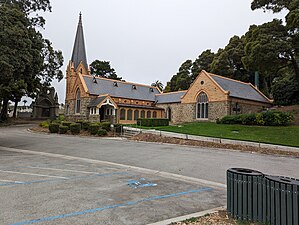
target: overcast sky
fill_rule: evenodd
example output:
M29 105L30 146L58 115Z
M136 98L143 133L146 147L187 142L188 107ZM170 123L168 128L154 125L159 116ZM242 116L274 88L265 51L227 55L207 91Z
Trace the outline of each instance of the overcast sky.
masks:
M95 59L110 61L117 74L127 81L149 84L156 80L161 80L165 84L178 69L182 62L188 59L194 60L202 51L211 48L213 52L225 46L233 35L241 35L245 33L251 24L261 24L271 20L275 17L284 18L282 14L265 13L261 10L251 11L250 6L251 0L119 0L51 0L52 12L44 15L46 19L46 25L43 33L45 37L50 39L56 49L62 50L65 61L62 69L65 75L66 66L71 56L80 10L82 14L86 48L89 65ZM59 102L64 102L65 96L65 79L58 84L54 83L59 95Z

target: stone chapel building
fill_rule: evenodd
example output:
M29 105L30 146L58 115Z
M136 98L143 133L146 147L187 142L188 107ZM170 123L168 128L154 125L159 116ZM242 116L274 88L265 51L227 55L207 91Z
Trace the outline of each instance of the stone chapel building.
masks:
M253 113L262 111L271 106L272 101L250 83L246 83L242 82L203 71L200 73L188 90L168 93L162 93L158 88L146 85L103 78L91 75L87 61L83 31L82 18L80 14L72 56L67 67L66 76L66 90L65 115L68 120L76 121L82 119L92 121L110 121L114 123L127 124L134 124L138 118L167 118L174 124L187 122L204 121L214 121L227 115Z

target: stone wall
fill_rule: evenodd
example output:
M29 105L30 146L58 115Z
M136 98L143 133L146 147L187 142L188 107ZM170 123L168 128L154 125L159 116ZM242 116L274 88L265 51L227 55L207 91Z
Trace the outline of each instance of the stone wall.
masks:
M80 114L76 114L75 111L75 104L76 100L66 100L65 103L65 118L69 121L86 120L88 120L89 114L89 108L87 108L91 100L91 98L81 98L81 105L80 110L81 108Z
M217 120L217 119L221 119L223 117L227 115L229 115L230 111L230 105L228 101L223 101L221 102L209 102L209 113L208 118L209 116L209 121L213 121L213 122Z
M196 113L196 105L194 104L186 104L176 103L172 103L170 104L160 104L156 105L160 108L163 108L165 112L165 118L168 118L168 111L170 108L171 112L171 116L170 121L172 124L176 124L183 123L192 122L196 121L196 117L195 119Z
M238 99L234 98L231 98L231 100L229 104L229 115L244 114L249 114L261 112L265 110L266 109L271 107L271 104L266 103L256 102L245 100ZM236 102L240 110L238 112L234 111L234 108L236 108Z

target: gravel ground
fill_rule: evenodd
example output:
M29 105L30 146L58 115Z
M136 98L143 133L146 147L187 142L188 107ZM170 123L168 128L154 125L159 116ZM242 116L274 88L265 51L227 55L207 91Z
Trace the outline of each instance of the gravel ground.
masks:
M188 140L177 138L164 137L162 136L151 134L140 134L131 138L131 140L141 141L152 142L166 143L183 145L198 146L212 148L216 148L229 149L242 151L247 152L255 152L264 154L275 155L287 156L298 157L299 159L299 153L297 152L285 151L275 150L277 149L259 148L250 146L236 145L228 144L224 144L208 142L192 140Z
M171 225L259 225L256 223L252 223L244 221L237 221L228 217L226 211L219 211L219 212L211 214L209 214L199 218L191 218L191 219L180 222L174 223L169 224Z

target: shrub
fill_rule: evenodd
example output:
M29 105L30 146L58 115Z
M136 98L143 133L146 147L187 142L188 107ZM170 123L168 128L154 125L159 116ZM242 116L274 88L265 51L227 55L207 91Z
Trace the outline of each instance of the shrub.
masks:
M101 128L107 131L108 133L110 131L111 127L111 123L109 122L103 122L99 124Z
M70 126L70 130L73 135L79 134L81 129L81 125L77 123L72 123Z
M49 128L49 121L44 121L40 123L39 126L45 128Z
M150 127L165 126L169 126L169 121L168 119L164 119L148 118L141 118L137 120L137 124L143 126Z
M294 119L293 115L291 113L287 113L278 111L272 111L274 110L260 113L252 114L234 115L226 116L222 118L219 122L219 123L224 124L236 124L251 125L272 126L286 126L292 123Z
M82 125L84 121L83 120L79 120L75 122L78 124L80 124L80 128L82 129Z
M90 122L86 121L83 121L82 124L82 129L86 131L90 130L89 129Z
M105 129L101 129L101 127L97 132L98 137L99 136L103 136L107 135L107 131Z
M49 125L49 129L50 133L58 133L59 131L59 127L60 125L56 123L52 123L50 124Z
M89 131L91 135L96 135L100 127L101 126L97 123L91 123L89 126Z
M65 121L63 122L62 123L63 126L67 126L69 130L70 128L70 124L71 126L72 122Z
M69 127L67 126L60 125L59 128L59 134L63 134L67 133L67 132L69 129Z
M65 119L64 115L59 115L58 118L59 121L64 121Z

